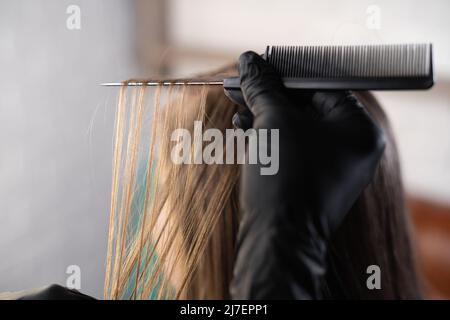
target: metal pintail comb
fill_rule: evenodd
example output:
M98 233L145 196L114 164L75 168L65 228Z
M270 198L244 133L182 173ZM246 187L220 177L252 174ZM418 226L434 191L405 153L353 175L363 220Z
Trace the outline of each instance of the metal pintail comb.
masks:
M427 89L434 85L432 55L432 44L390 44L388 45L361 45L339 46L268 46L263 58L272 65L281 77L285 86L291 89L324 90L406 90ZM239 77L230 77L226 78L170 79L138 81L130 81L122 83L105 83L104 86L146 86L169 85L223 85L226 92L240 90L240 82Z

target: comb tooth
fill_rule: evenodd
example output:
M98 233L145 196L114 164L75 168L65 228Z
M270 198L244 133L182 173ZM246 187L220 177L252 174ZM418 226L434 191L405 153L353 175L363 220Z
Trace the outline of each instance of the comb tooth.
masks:
M289 65L291 62L291 56L289 51L290 49L290 47L283 47L285 48L284 53L284 57L286 60L284 61L288 62L283 64L284 74L288 75Z
M406 76L407 74L406 70L407 66L407 62L408 58L406 55L408 54L408 51L406 46L402 46L401 49L401 55L399 55L404 57L404 58L400 60L402 61L401 68L401 74L402 76Z
M346 72L348 77L351 73L352 61L352 55L351 57L352 50L351 46L347 46L347 59Z
M405 71L405 75L407 76L411 76L410 68L410 64L412 56L412 47L408 45L406 48Z
M316 45L316 47L317 53L316 51L317 57L317 61L316 66L314 70L315 70L315 76L317 76L317 74L321 74L322 72L322 62L321 64L323 48L321 47L317 47Z
M392 52L392 69L391 69L394 74L397 74L398 72L397 67L398 67L396 63L397 57L397 45L393 46L391 50Z
M312 77L316 77L317 75L318 70L321 70L319 69L320 63L320 47L316 46L314 48L314 56L316 57L314 67L312 70L313 71L312 76Z
M277 53L277 47L272 47L267 58L267 61L275 68L277 68L277 56L276 51Z
M286 50L286 62L284 65L285 73L286 77L290 77L290 73L293 56L291 50L291 46L287 46L285 52Z
M394 57L393 50L389 50L389 66L390 70L393 70L395 66L394 65L393 59Z
M289 46L287 47L286 48L286 62L284 65L285 69L285 73L286 77L290 77L290 72L293 56L291 50L291 48L293 47Z
M305 56L305 60L307 63L305 65L305 70L304 77L307 78L309 77L309 70L311 66L310 63L308 63L310 60L310 47L308 46L306 47Z
M371 77L374 77L375 75L375 64L377 63L376 58L377 60L376 53L376 48L373 48L373 50L369 50L370 54L370 73L369 73Z
M288 46L285 51L286 53L286 63L284 65L284 74L288 77L289 77L290 67L292 62L291 47L292 46Z
M425 73L424 62L422 61L427 60L425 57L423 49L422 45L421 47L420 45L418 54L420 63L419 61L418 69L421 74L423 74Z
M430 46L430 50L429 50L424 46L423 50L424 52L424 56L427 57L422 60L424 65L423 71L423 74L429 74L430 72L429 68L426 64L430 65L431 63L431 51L430 53L431 48ZM427 61L427 63L423 62L426 61Z
M293 78L296 77L295 71L297 68L298 62L297 58L298 59L297 49L295 46L291 46L290 49L290 55L291 57L289 65L289 77Z
M284 55L285 59L285 63L283 65L284 75L287 77L289 77L289 67L291 62L290 47L291 46L285 46L284 49L285 54Z
M345 58L344 53L345 49L341 47L341 48L338 49L340 57L339 71L339 75L341 78L344 77L344 66Z
M426 61L428 62L426 64L424 61L424 65L423 74L427 74L431 73L431 70L429 70L429 66L431 65L431 47L430 45L429 49L424 47L423 51L424 50L426 57L427 58L421 61L427 60Z
M360 64L358 68L358 77L362 77L364 76L365 64L366 66L365 60L366 46L362 46L360 47L359 56L359 64Z
M420 61L418 59L418 55L420 48L420 46L416 45L414 47L414 54L412 63L412 67L411 71L413 76L415 71L415 67L418 63L418 62L420 63ZM419 64L419 66L418 70L420 70L420 64Z
M353 74L355 73L355 53L356 49L355 46L351 46L350 51L351 49L351 58L350 69L350 73Z
M306 51L305 47L302 47L301 50L302 58L301 62L302 68L300 72L299 77L305 77L305 67L306 61L305 57L306 55Z
M333 55L332 53L333 47L329 47L327 48L326 49L326 56L325 56L326 61L324 61L325 67L325 77L328 78L330 77L330 66L333 62Z
M297 76L295 70L299 69L298 68L298 62L299 52L298 47L294 47L293 50L293 54L295 58L293 61L291 73L291 77L295 77Z
M311 77L315 77L316 75L316 70L318 69L319 61L319 48L316 46L314 46L313 49L313 57L317 57L313 60L315 60L311 69Z
M280 60L281 62L280 55L280 49L278 46L276 49L276 56L275 54L276 59L275 61L277 68L280 68Z
M285 60L285 53L283 49L283 47L279 47L278 53L279 57L279 63L278 67L281 72L283 71L283 64L282 62L284 58Z
M276 69L278 68L277 61L277 56L278 58L277 51L277 47L272 47L272 49L268 52L270 53L267 58L267 61Z
M275 56L274 51L276 51L276 47L272 46L267 51L266 61L270 64L275 68L276 68L274 61Z
M279 69L279 60L280 62L279 53L279 49L280 48L276 47L274 49L274 54L272 55L274 62L275 67L278 69Z
M320 57L319 66L317 70L317 71L319 74L323 74L324 68L324 54L325 48L323 47L319 47Z
M380 77L382 73L381 72L380 68L382 65L381 60L381 51L382 51L384 47L378 46L380 47L376 47L376 62L374 66L375 77Z
M423 61L429 61L428 52L429 54L428 50L425 49L424 46L422 46L419 51L421 54L420 58L421 64L419 64L419 69L422 74L424 74L428 73L425 64L427 64Z
M344 76L347 76L348 74L349 59L349 47L347 46L344 47L344 53L343 51L344 57Z
M414 56L414 47L413 45L409 45L407 51L408 51L407 68L407 74L408 76L412 76L413 75L412 70L412 63Z
M394 51L392 46L387 52L387 66L388 70L392 71L393 72L395 67L394 60Z
M413 51L413 47L409 45L406 51L406 70L405 72L407 76L411 76L412 75L411 70L411 62Z
M338 77L342 77L343 61L343 52L342 48L338 47L336 47L337 57L337 63L338 61L336 68L336 76Z
M377 68L378 63L379 47L374 47L373 54L372 71L372 75L373 77L377 77L378 73L376 72L378 71Z
M311 65L312 64L308 63L310 60L310 53L311 49L309 45L306 49L305 58L306 62L307 62L305 66L305 78L308 78L309 76L309 72Z
M378 76L378 72L377 67L379 59L379 47L373 47L372 54L371 66L372 74L373 77L377 77Z
M316 71L318 70L319 66L320 52L319 47L315 46L313 48L313 56L317 58L314 59L315 61L312 68L312 73L311 77L315 77L316 75Z
M283 54L280 46L278 47L277 48L276 53L276 57L277 69L281 71L282 62L281 64L281 62L283 58L282 55Z
M364 45L363 52L363 61L366 62L367 60L367 47L368 46ZM367 64L365 63L363 64L362 77L363 75L365 76L367 72Z
M307 58L309 62L308 65L308 73L306 75L307 78L311 78L312 68L314 68L313 66L314 62L312 58L313 56L314 48L310 46L308 46L308 58Z
M420 59L420 53L422 45L417 45L416 47L415 45L415 50L413 66L413 73L418 72L421 74L422 74L422 63Z
M322 74L324 77L326 74L326 61L327 51L327 47L321 47L321 53L320 66L320 70L319 74Z
M345 76L347 76L348 64L348 47L344 47L343 55L344 57L343 74Z
M412 63L412 67L411 72L413 76L415 71L414 69L414 66L417 65L418 59L419 46L415 45L414 48L414 54ZM420 67L419 68L420 70Z
M330 52L330 54L331 58L329 63L328 64L329 73L328 74L328 78L329 78L333 77L335 72L335 67L333 66L337 65L337 61L338 57L336 49L336 46L332 46Z
M404 58L403 59L400 57L404 57L404 56L406 52L405 50L405 46L399 46L399 50L400 72L400 76L405 76L405 63L406 59Z
M312 64L311 62L311 66L309 70L309 78L313 78L314 76L314 71L315 65L317 61L318 60L314 59L316 52L316 48L313 46L311 46L311 52L310 52L313 62Z

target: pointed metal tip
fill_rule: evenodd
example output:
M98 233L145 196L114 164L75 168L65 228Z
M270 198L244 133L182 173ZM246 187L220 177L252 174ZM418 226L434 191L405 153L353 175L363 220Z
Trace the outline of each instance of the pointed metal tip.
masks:
M104 86L121 86L124 84L120 83L102 83L99 85Z

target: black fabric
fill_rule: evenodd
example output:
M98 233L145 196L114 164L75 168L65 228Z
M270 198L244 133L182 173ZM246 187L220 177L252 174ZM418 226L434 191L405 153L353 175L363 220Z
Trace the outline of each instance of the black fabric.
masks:
M69 289L56 284L53 284L48 287L43 289L36 293L29 295L27 295L17 300L95 300L94 298L84 294L78 291L73 289Z
M254 52L246 52L239 58L239 68L242 92L247 105L253 116L253 129L279 129L279 170L276 175L260 175L261 165L247 164L242 166L240 199L242 219L238 236L237 254L234 270L234 276L230 289L233 299L321 299L321 282L326 272L327 242L336 230L363 189L369 184L384 150L385 142L383 133L356 98L349 92L293 92L286 89L272 67ZM233 124L248 123L248 117L241 122L234 118Z

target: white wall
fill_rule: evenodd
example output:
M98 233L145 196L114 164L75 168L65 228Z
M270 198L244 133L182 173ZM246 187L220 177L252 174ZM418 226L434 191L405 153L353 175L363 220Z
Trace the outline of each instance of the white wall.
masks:
M134 26L132 2L120 0L73 1L57 0L1 0L0 6L0 292L36 287L54 283L65 284L67 265L78 265L81 269L82 291L101 298L104 276L111 173L112 133L116 92L99 86L101 82L126 79L139 73L135 66L133 30ZM78 4L81 9L81 30L67 30L66 25L68 4Z

